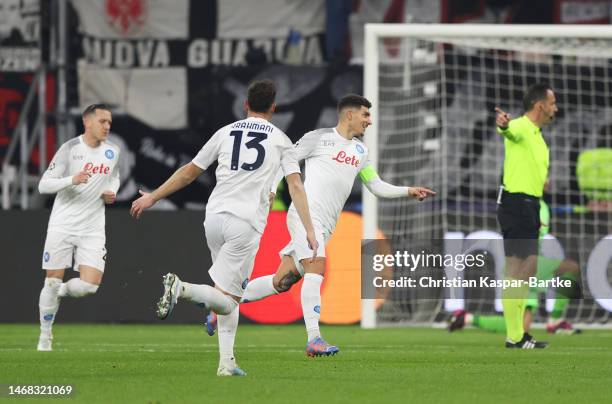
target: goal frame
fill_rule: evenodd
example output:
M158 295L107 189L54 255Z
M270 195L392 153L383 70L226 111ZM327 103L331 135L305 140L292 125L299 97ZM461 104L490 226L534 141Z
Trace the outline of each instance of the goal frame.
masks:
M487 37L510 38L577 38L612 39L612 25L579 25L573 24L539 25L517 24L511 25L489 24L374 24L365 24L364 59L364 96L372 103L371 112L371 125L364 139L369 151L370 163L378 170L378 125L379 115L377 110L378 106L379 52L378 46L381 38L417 38L440 37L482 38ZM362 192L363 212L363 239L375 239L378 227L378 209L376 197L367 191L364 185ZM362 299L361 328L375 328L377 325L375 299Z

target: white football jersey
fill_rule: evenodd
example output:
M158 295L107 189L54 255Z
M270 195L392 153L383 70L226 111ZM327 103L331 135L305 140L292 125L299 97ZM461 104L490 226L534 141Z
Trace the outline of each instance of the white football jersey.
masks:
M84 143L81 135L64 143L56 153L41 179L39 190L54 188L51 192L57 192L48 225L48 231L67 233L77 235L104 234L105 228L105 206L102 196L103 192L109 190L117 193L119 186L119 148L108 141L104 141L97 147L93 148ZM86 184L72 185L72 177L84 169L92 175Z
M193 163L204 170L215 161L219 161L216 171L216 185L209 199L206 209L207 213L230 213L250 223L258 232L263 233L267 220L269 208L269 193L277 171L281 169L285 176L301 172L295 156L295 150L289 138L279 129L268 121L262 118L249 117L226 126L217 131L194 158Z
M349 140L340 135L335 128L323 128L306 133L295 145L297 161L305 160L305 178L304 185L309 205L312 220L317 223L326 231L330 233L334 230L337 221L347 199L351 192L355 178L361 170L369 164L367 146L357 138ZM293 203L289 209L289 214L297 214Z

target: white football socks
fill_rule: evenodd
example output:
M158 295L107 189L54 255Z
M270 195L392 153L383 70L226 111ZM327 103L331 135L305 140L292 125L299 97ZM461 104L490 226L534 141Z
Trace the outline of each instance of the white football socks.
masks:
M78 298L93 294L98 290L98 285L92 284L84 281L79 278L74 278L60 285L58 293L59 297L64 297L68 296L71 297Z
M208 285L193 284L185 282L181 282L181 290L178 297L186 299L197 304L204 304L209 309L220 315L226 315L231 313L238 304L234 299L215 288Z
M235 366L234 353L234 345L235 337L239 320L239 306L238 305L227 315L217 315L218 334L220 358L220 362L228 364L230 367Z
M305 273L301 291L301 300L304 320L308 337L308 341L320 336L319 324L321 305L321 296L320 291L323 280L323 276L312 273Z
M40 325L41 333L50 334L55 317L59 307L59 302L58 293L62 280L58 278L45 278L44 284L40 294L39 301Z
M240 303L254 302L262 299L269 296L280 293L274 288L273 281L274 275L265 275L257 278L249 282L245 290Z

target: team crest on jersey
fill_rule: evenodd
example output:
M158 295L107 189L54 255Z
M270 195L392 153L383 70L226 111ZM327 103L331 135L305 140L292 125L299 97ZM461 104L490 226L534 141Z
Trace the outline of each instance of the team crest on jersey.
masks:
M114 157L114 153L111 149L107 149L105 152L105 156L110 160L112 160Z
M241 286L243 290L246 289L248 282L248 278L243 281Z
M365 150L364 149L362 145L357 143L355 146L356 146L356 150L360 153L363 154Z
M44 262L48 262L50 260L50 256L49 252L44 252L43 256Z

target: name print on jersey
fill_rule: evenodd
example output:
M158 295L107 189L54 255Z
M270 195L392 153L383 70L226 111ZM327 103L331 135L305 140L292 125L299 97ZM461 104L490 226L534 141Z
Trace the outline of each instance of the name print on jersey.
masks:
M359 166L360 161L353 155L349 156L348 157L346 152L342 150L341 149L336 156L332 157L332 161L333 160L343 164L351 165L357 167Z
M107 166L102 163L98 166L94 166L93 163L90 162L85 164L84 169L86 171L91 174L103 174L105 175L110 173L110 167Z

